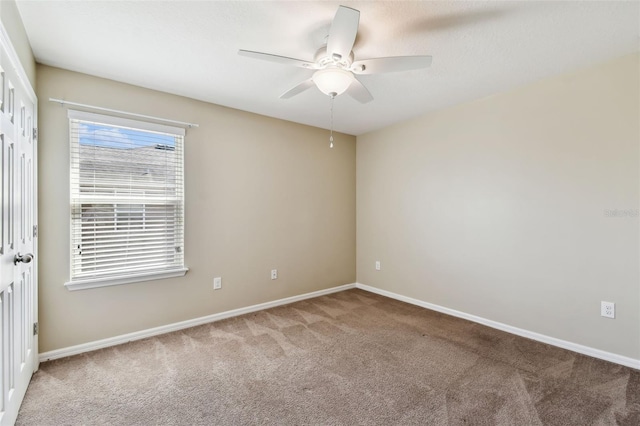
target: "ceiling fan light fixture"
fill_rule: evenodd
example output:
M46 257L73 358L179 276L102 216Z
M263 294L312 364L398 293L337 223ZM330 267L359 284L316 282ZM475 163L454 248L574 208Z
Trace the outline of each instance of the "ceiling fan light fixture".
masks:
M313 75L312 79L320 91L330 96L337 96L345 92L353 81L354 77L351 72L337 68L326 68L316 71Z

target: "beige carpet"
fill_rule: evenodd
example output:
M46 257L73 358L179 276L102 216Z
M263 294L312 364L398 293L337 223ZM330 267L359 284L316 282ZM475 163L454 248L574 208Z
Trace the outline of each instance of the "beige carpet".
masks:
M18 418L17 425L239 425L252 424L287 425L412 425L640 425L640 372L522 338L472 323L359 290L351 290L94 352L41 364L31 383Z

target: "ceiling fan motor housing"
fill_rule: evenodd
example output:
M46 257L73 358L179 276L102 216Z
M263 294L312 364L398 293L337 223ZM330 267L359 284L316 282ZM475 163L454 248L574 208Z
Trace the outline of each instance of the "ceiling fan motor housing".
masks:
M329 67L341 68L339 69L349 70L354 60L354 55L352 50L348 57L344 58L337 54L331 55L328 53L326 45L317 50L315 55L314 60L320 70Z

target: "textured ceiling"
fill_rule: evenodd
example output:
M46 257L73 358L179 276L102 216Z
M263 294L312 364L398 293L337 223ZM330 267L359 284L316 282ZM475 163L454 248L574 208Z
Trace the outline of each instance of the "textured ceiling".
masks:
M373 102L362 104L345 95L335 98L335 129L349 134L358 135L431 111L506 90L519 85L637 51L640 43L640 2L592 2L420 2L248 1L32 1L17 0L17 4L38 62L287 120L324 128L329 128L329 98L314 88L288 100L279 100L279 95L312 75L311 71L238 56L238 48L309 60L323 43L337 7L341 4L360 10L360 28L354 49L356 60L376 57L426 54L434 56L430 69L388 74L358 76L375 98ZM176 111L175 119L190 121Z

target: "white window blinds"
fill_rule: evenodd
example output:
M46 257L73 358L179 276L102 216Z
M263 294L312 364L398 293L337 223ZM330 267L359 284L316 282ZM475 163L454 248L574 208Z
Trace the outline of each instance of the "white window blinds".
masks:
M151 123L77 111L69 111L71 151L70 199L71 207L71 283L89 280L136 278L184 269L184 254L183 155L184 129Z

